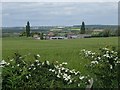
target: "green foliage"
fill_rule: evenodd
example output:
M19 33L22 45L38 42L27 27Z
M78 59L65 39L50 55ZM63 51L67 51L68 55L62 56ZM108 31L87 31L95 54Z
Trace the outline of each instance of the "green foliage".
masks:
M40 39L43 40L44 38L43 37L43 33L40 34Z
M30 35L30 24L28 20L26 27L26 36L29 37Z
M26 36L26 32L21 32L23 33L20 33L19 37Z
M84 34L85 34L85 23L83 21L81 27L81 32L79 33Z
M2 87L3 90L13 90L17 89L17 90L21 89L22 90L33 89L50 88L85 88L89 83L90 76L83 76L80 72L75 70L76 69L70 70L70 69L65 67L65 65L68 63L64 62L60 64L59 65L58 61L51 63L48 61L41 62L40 60L35 60L40 58L40 55L38 54L33 56L36 58L30 63L29 64L28 60L25 60L27 56L26 55L22 56L20 54L16 53L15 54L14 58L9 60L9 62L5 62L4 60L0 62L0 66L3 67L2 78L3 79L2 84L3 84Z
M96 78L94 78L95 87L100 88L118 88L118 78L119 80L118 73L118 65L120 62L120 60L118 58L118 52L114 50L116 49L112 47L113 48L101 48L99 53L97 53L90 51L86 50L82 50L84 53L85 57L91 60L91 63L88 65L86 65L92 73L94 73Z
M92 34L92 37L104 37L117 36L117 30L114 31L112 30L105 29L104 31L100 32L95 32L97 33L93 32Z

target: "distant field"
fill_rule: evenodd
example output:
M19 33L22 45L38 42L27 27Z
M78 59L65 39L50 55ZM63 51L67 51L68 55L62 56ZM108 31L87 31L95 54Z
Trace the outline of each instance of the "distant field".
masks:
M12 57L14 53L14 52L18 52L23 55L26 54L30 53L32 54L28 59L29 61L32 57L31 56L35 54L40 54L41 56L40 60L45 61L43 60L55 61L63 62L68 62L68 67L73 68L77 69L75 70L79 70L83 73L87 73L84 67L85 64L89 62L89 61L83 59L79 54L81 49L86 49L96 51L101 47L105 47L107 45L111 45L117 47L118 42L118 38L116 37L111 37L109 38L87 38L81 39L63 40L35 40L31 38L3 38L3 44L2 42L3 47L2 49L3 59L7 60L8 57Z
M69 30L76 30L80 31L80 28L72 28Z

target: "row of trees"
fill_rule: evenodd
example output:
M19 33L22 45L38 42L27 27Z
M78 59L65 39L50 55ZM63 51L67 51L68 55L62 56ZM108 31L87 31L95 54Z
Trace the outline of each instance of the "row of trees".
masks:
M27 37L30 37L31 36L30 29L30 24L28 20L26 27L26 29L25 33ZM85 23L83 21L82 23L80 31L80 34L85 34ZM44 38L42 37L43 35L43 33L42 32L41 38Z

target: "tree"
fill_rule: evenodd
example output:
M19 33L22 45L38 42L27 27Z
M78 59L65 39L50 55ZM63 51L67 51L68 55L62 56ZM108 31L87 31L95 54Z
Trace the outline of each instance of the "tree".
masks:
M43 37L43 33L40 34L40 39L43 40L44 38Z
M85 34L85 23L83 21L81 27L81 32L79 33L84 34Z
M30 24L28 20L26 27L26 36L29 37L30 35Z

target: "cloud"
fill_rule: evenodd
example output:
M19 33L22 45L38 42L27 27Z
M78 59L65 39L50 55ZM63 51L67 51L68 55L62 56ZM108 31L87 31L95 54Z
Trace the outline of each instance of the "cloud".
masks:
M84 20L89 24L116 24L117 22L117 9L118 7L116 2L112 3L111 2L107 3L99 2L92 2L87 3L83 2L79 3L71 2L67 3L61 2L62 3L55 2L51 2L43 3L45 2L39 3L32 2L30 3L25 2L23 3L3 3L2 7L3 23L4 26L18 26L22 25L27 22L26 21L30 20L33 24L34 25L72 25L78 23L79 23Z
M54 0L48 0L50 1L46 0L16 0L18 1L14 0L0 0L3 2L118 2L120 0L108 0L110 1L106 0L56 0L58 1Z

